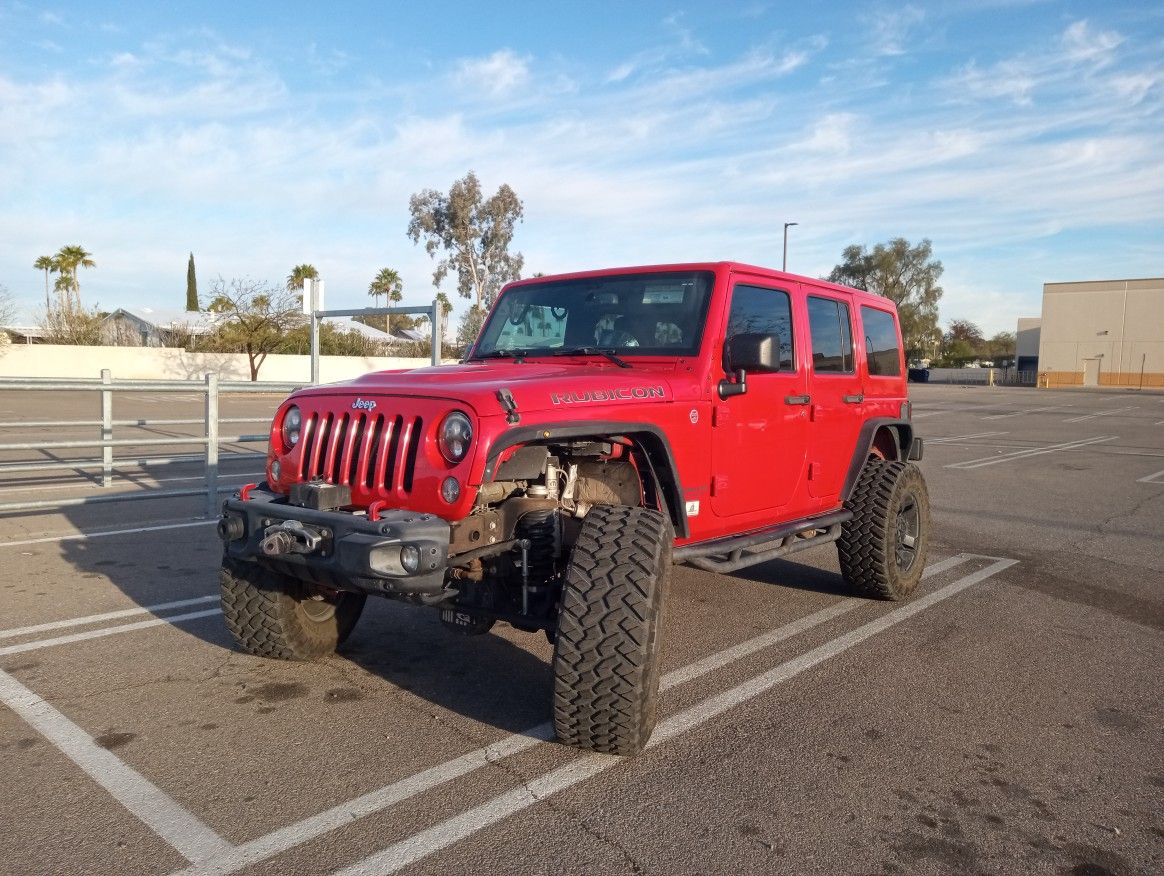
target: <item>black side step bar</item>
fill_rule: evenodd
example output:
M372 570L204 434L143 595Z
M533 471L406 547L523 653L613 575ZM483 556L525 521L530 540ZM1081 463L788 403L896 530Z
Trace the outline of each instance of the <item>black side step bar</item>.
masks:
M746 534L676 548L673 552L673 562L689 564L708 571L728 574L751 565L777 558L811 547L836 541L840 538L842 525L854 516L847 508L821 516L808 518Z

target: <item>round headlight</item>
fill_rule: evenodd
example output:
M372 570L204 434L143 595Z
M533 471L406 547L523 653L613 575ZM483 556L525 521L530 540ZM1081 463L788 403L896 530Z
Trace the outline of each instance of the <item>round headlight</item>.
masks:
M451 463L459 463L467 456L473 435L472 425L468 416L460 411L453 411L444 418L438 433L438 446L443 456Z
M302 416L300 410L297 406L291 406L284 415L282 427L282 434L284 442L288 447L294 447L299 441L302 422Z

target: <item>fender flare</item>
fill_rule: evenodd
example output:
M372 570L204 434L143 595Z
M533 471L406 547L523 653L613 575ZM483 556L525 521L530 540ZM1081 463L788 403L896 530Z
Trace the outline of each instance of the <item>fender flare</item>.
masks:
M589 421L581 423L576 422L547 423L510 429L499 436L489 449L482 477L483 483L492 481L496 473L497 461L503 452L515 446L545 443L558 439L588 438L599 439L615 436L626 436L634 442L636 463L649 474L653 483L644 485L650 499L650 491L658 490L661 494L659 505L667 509L677 538L689 537L689 529L681 482L670 443L664 432L656 425L651 423L616 421Z
M846 502L852 494L879 431L884 428L891 432L899 449L899 459L920 460L922 455L922 443L920 438L915 439L913 425L910 421L886 417L869 419L864 423L858 437L842 489L841 500Z

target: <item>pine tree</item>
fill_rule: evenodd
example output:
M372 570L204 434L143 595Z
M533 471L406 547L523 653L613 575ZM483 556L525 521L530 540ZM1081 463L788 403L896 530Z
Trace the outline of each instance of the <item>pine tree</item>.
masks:
M187 272L186 310L189 312L197 312L199 309L197 286L194 259L191 251L189 258Z

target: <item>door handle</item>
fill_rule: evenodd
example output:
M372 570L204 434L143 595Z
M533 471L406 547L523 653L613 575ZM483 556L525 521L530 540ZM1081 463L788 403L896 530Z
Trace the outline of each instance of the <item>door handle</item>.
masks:
M849 404L857 404L863 402L864 398L863 394L856 394L854 395L846 395L842 396L842 402Z
M790 395L785 397L785 404L790 405L808 405L811 401L811 397L808 395Z

